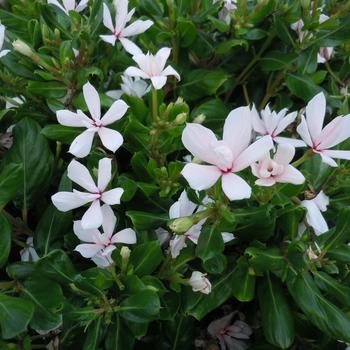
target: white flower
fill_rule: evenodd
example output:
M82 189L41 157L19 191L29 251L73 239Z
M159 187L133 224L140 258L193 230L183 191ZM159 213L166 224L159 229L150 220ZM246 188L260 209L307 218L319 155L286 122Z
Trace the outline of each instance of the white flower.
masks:
M133 78L129 76L125 75L122 75L121 78L123 83L121 85L121 90L111 90L106 93L109 97L116 99L118 99L124 94L131 96L135 96L141 98L149 92L151 87L143 80L138 77Z
M112 252L116 248L115 244L119 243L130 244L136 244L136 232L130 228L127 228L113 234L116 224L116 218L111 207L105 204L101 208L103 220L102 222L103 234L97 229L83 229L81 221L75 221L73 227L74 232L80 240L87 243L80 244L74 249L77 251L85 258L94 258L97 254L97 258L95 261L99 262L99 259L110 262ZM103 262L101 266L106 266Z
M12 45L15 50L25 56L30 57L32 56L33 52L30 46L28 45L23 41L19 39L15 39L17 40L13 41Z
M254 106L252 112L252 122L253 128L258 134L262 135L270 135L275 142L279 144L283 144L287 143L292 145L295 147L302 147L306 146L304 142L296 139L278 136L281 133L295 120L297 116L297 112L293 112L286 115L288 109L283 109L279 112L271 111L268 105L260 112L261 118Z
M182 135L182 141L186 149L191 152L193 156L209 164L205 165L192 163L186 164L181 173L187 180L191 188L198 190L205 190L211 187L221 178L223 191L230 200L237 200L251 197L251 188L247 182L235 173L241 171L260 159L273 147L273 141L269 135L261 138L250 145L252 134L252 125L251 123L252 113L249 107L241 107L231 111L226 119L223 130L223 140L219 141L211 130L201 125L192 123L188 123L185 128Z
M23 249L20 251L21 261L26 262L34 262L40 259L34 247L33 242L33 237L28 237L26 241L27 247Z
M70 10L71 11L81 12L87 7L88 3L88 0L81 0L77 5L75 0L62 0L62 4L57 0L48 0L48 4L51 4L56 6L59 8L68 15Z
M68 151L77 157L82 158L88 155L90 152L95 133L98 134L104 147L114 152L123 144L123 136L118 131L105 127L111 124L122 118L128 109L128 105L124 101L120 100L115 101L101 119L101 112L100 99L97 91L90 83L86 83L83 87L83 92L84 98L91 116L90 118L80 110L75 113L68 110L60 110L56 112L58 122L63 125L73 127L85 127L87 129L74 139Z
M197 244L201 231L202 227L207 219L203 219L196 224L189 228L184 234L180 235L176 235L169 243L170 251L172 258L176 258L180 253L180 252L186 245L186 240L189 239L195 244ZM179 218L189 216L193 214L197 208L197 205L189 200L186 191L183 191L180 196L178 201L177 201L170 207L169 211L169 215L170 219ZM225 243L231 241L235 236L231 233L225 233L227 232L221 234ZM205 209L205 208L201 206L198 208L197 213ZM203 200L203 203L208 203L209 201L207 198Z
M220 10L219 15L219 19L224 21L228 24L230 24L231 20L231 15L237 8L237 1L235 0L224 0L224 5L222 9ZM220 0L213 0L213 4L219 1Z
M4 44L5 36L5 31L6 29L4 25L0 23L0 58L5 56L6 55L11 51L9 50L4 50L2 49Z
M104 2L103 7L103 22L104 26L108 28L112 33L111 35L99 35L102 40L111 44L114 46L116 41L119 40L127 52L133 55L142 53L139 47L127 38L133 36L140 34L146 31L149 27L153 25L153 22L150 20L142 21L144 20L137 20L131 24L127 26L126 25L130 20L135 11L135 8L128 12L128 8L129 0L114 0L113 4L115 8L116 13L114 26L113 23L110 11L108 7Z
M193 271L191 276L188 282L192 288L193 292L200 292L205 294L209 294L211 291L211 284L209 280L205 277L207 275L197 271Z
M305 181L304 175L298 170L289 164L292 160L295 154L295 148L288 144L282 144L278 146L277 151L272 160L269 153L265 154L267 155L257 163L251 165L251 168L254 175L259 178L255 183L260 186L271 186L277 183L291 183L296 185L301 184Z
M167 76L175 76L177 80L180 80L180 76L171 65L165 67L166 62L170 55L171 49L169 48L161 48L154 56L148 52L146 55L142 53L133 56L133 60L138 64L139 68L135 67L130 67L126 69L125 74L134 77L140 77L144 79L150 79L155 89L161 89L165 85L167 80Z
M323 216L321 212L325 212L329 203L329 198L322 190L316 197L310 200L305 200L301 202L301 206L305 207L307 210L306 217L306 221L314 230L317 236L330 230L329 229L326 221Z
M323 162L331 166L336 167L337 165L333 158L336 158L350 160L350 151L340 150L332 150L330 149L350 137L350 114L345 116L339 116L334 119L323 128L326 109L326 100L324 94L321 92L313 97L306 107L306 120L303 115L301 122L297 127L297 131L306 144L312 148L313 152L320 154Z
M104 222L100 205L100 201L110 205L120 204L120 199L124 191L122 188L116 188L106 191L107 186L111 180L111 159L104 158L99 161L97 187L87 168L75 160L72 160L68 167L68 176L72 181L88 191L89 192L83 192L75 190L72 192L59 192L51 197L53 203L57 208L59 210L65 212L82 206L88 203L92 203L89 208L82 217L81 224L84 229L98 228Z
M6 98L6 100L5 109L16 108L17 108L25 102L25 98L22 96L18 97Z

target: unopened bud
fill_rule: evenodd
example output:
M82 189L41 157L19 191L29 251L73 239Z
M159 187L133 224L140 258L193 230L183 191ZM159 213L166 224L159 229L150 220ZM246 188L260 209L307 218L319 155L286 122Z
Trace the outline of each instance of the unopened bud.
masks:
M177 125L181 125L186 122L187 118L187 113L183 112L183 113L178 114L175 119L174 124Z
M204 114L201 114L196 117L195 118L193 121L195 123L201 124L205 121L206 117Z
M30 57L32 56L33 52L32 50L26 43L19 39L16 39L12 44L15 50L24 55Z
M309 9L310 5L310 0L301 0L301 4L302 8L307 9Z
M192 217L183 217L173 220L169 226L169 227L173 232L178 233L184 233L186 232L193 226L194 222L194 218Z
M121 249L120 254L121 256L123 261L127 262L129 259L131 251L127 246L123 246Z
M176 101L175 100L175 104L179 104L184 103L184 101L182 97L178 97Z

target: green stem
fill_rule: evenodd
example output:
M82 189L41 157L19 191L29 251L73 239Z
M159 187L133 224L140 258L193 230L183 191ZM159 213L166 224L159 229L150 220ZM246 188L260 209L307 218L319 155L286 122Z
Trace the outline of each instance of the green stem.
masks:
M0 282L0 289L9 289L15 286L15 281L2 281L4 282Z
M152 112L153 122L156 122L158 119L158 106L157 91L153 86L151 90L152 100Z
M110 272L111 272L114 279L117 285L120 290L124 290L125 288L125 287L121 281L119 277L116 273L115 271L115 267L113 266L109 268Z
M330 66L328 62L327 61L324 63L330 75L342 86L344 86L344 82L334 73Z
M311 158L314 154L313 150L311 149L309 149L303 156L291 164L293 167L297 167L304 163L307 160Z

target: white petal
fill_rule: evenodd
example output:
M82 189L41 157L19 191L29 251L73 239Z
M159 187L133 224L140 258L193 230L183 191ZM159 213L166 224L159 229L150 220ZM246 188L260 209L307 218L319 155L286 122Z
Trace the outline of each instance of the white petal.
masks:
M332 158L342 159L349 160L350 160L350 151L342 150L326 150L322 152L322 153Z
M115 2L114 0L115 11L116 9L115 29L117 33L121 33L119 32L124 28L129 16L128 15L128 0L116 0Z
M313 147L313 142L311 138L307 123L304 116L301 116L301 123L298 125L297 130L297 131L303 140L308 146Z
M256 161L257 161L266 155L266 153L270 151L273 147L273 142L271 137L268 135L259 139L252 144L242 152L239 155L234 162L233 168L235 173L242 170L249 166Z
M309 132L312 140L315 141L321 133L323 125L326 109L326 100L322 91L312 98L309 102L306 107L306 119L308 127Z
M92 201L91 199L87 198L83 198L77 194L72 192L58 192L51 197L51 199L56 208L61 211L65 212L82 206Z
M120 200L122 195L124 191L122 188L117 188L113 189L103 193L101 199L104 203L111 205L113 205L120 204Z
M151 77L152 86L157 90L158 90L164 87L165 83L166 85L167 77L165 76L155 76Z
M122 135L117 131L109 128L104 127L102 127L98 129L98 134L102 142L103 146L110 150L110 151L114 152L122 145L124 140L123 139Z
M213 186L221 176L221 172L216 166L202 165L192 163L190 164L186 164L181 173L185 178L188 182L191 188L197 190L204 190L209 188Z
M170 48L164 47L165 48L161 48L156 54L155 57L159 64L159 67L160 71L163 71L164 68L167 60L168 60L169 56L170 56L171 50Z
M277 135L286 129L296 118L298 113L297 112L293 112L288 114L278 123L277 127L274 132L274 135Z
M338 167L338 164L329 156L323 151L324 152L318 152L316 153L320 154L321 158L323 163L327 164L332 167Z
M223 191L230 200L238 200L248 198L250 198L251 194L251 188L247 182L237 175L232 173L228 173L230 174L224 174L222 177L222 187Z
M86 125L83 120L81 116L76 113L72 112L68 110L57 110L56 113L57 119L60 124L65 126L74 127L85 127Z
M142 54L142 51L135 43L128 39L124 38L119 38L119 40L126 51L133 56L140 54Z
M281 183L289 183L297 185L301 184L305 182L305 178L303 174L297 169L291 166L292 165L289 165L285 166L284 172L280 175L276 177L276 180Z
M255 181L255 184L259 186L269 187L272 186L276 183L276 179L272 177L268 178L260 178Z
M106 92L106 95L112 98L117 100L118 98L119 100L122 95L123 95L124 91L120 90L110 90ZM102 120L104 118L103 116Z
M78 221L74 221L73 226L73 230L75 234L80 240L84 242L93 243L95 242L94 237L99 236L100 234L100 232L96 229L83 229L82 225L80 220Z
M327 149L332 147L342 142L350 137L350 115L342 117L338 117L332 120L322 131L316 143L320 142L319 149Z
M122 30L121 34L123 37L127 37L137 35L143 33L153 25L153 21L149 20L144 21L142 20L137 20L135 21L124 29Z
M321 190L315 198L313 198L313 201L318 207L322 212L326 211L330 201L328 196Z
M75 251L79 252L82 256L86 258L90 258L97 254L103 247L102 245L94 244L79 244L75 249Z
M104 158L99 161L98 170L98 184L97 186L99 191L102 192L105 190L112 177L112 160L109 158Z
M81 12L86 8L88 4L88 0L81 0L77 6L76 5L75 11L80 12Z
M263 122L259 115L258 110L257 112L256 108L254 104L251 111L251 118L252 126L255 132L259 133L261 135L266 135L267 133L267 131Z
M185 190L181 193L181 194L178 201L179 205L179 216L177 217L189 216L193 214L195 210L197 205L189 200L189 199Z
M93 179L90 174L89 170L83 165L75 160L72 160L68 166L68 170L67 175L73 182L92 193L98 193L98 189Z
M175 236L169 243L169 248L171 256L174 259L179 255L181 250L187 246L185 242L186 242L186 236L182 235L175 235Z
M316 234L324 233L328 231L328 226L321 212L315 203L311 200L305 200L301 202L302 207L303 206L307 209L306 220L309 225L315 230Z
M193 123L188 123L184 129L182 135L182 142L186 149L192 153L195 157L201 160L211 164L215 164L217 160L217 155L213 150L213 146L217 144L217 139L213 132L209 129L199 124Z
M235 238L234 234L226 232L223 232L221 233L224 243L226 243L234 239L235 239Z
M82 224L83 229L88 229L97 228L102 225L103 220L102 213L99 200L95 200L84 214L81 221L81 226Z
M125 114L129 107L123 100L116 100L104 115L101 120L103 126L104 125L105 126L113 123L116 121L121 119Z
M4 43L5 35L5 27L4 25L0 23L0 51L2 48Z
M144 79L148 79L150 78L148 74L142 70L136 67L129 67L125 70L125 74L134 77L140 77Z
M117 39L115 35L100 35L101 40L105 41L105 42L109 43L114 46Z
M288 144L282 144L278 146L276 153L274 156L273 160L279 164L281 164L286 165L290 163L294 157L295 153L295 148L292 146Z
M233 159L235 159L241 152L247 148L251 140L252 126L252 121L251 121L253 113L250 111L249 107L240 107L231 111L225 121L223 129L223 139L230 148L233 154Z
M126 229L120 231L115 234L112 238L112 243L118 243L131 244L135 244L136 242L136 234L134 230L130 228L126 228Z
M284 137L280 137L278 136L273 138L274 141L279 144L289 144L295 147L306 147L306 143L304 141L297 139Z
M94 136L95 132L93 129L87 129L73 140L69 150L70 153L79 158L83 158L87 156L90 153Z
M116 223L116 217L112 209L109 205L104 204L101 208L103 217L103 221L102 225L104 234L105 234L110 238L112 237Z
M103 5L103 22L104 26L108 28L110 31L114 32L114 28L112 20L110 11L108 7L104 2Z
M0 52L0 58L1 58L7 55L10 51L11 50L3 50L1 51Z
M88 82L83 87L83 93L86 104L89 110L91 116L95 119L100 119L101 112L100 99L99 95L96 89Z
M181 79L180 76L176 70L171 66L170 65L168 66L162 71L162 75L169 76L175 76L178 81L182 80Z

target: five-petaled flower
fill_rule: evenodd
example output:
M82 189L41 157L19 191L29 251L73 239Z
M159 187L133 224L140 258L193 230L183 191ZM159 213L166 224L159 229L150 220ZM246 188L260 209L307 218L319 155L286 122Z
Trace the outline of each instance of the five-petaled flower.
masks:
M271 111L268 105L260 113L261 119L257 111L254 106L252 113L252 122L253 128L255 132L261 135L270 135L275 142L279 144L283 144L287 143L292 145L295 147L303 147L307 145L301 140L278 136L297 118L297 112L293 112L286 115L287 109L283 109L277 113L275 111Z
M331 166L336 167L337 165L333 158L345 159L350 160L350 151L340 150L331 150L329 149L339 144L350 137L350 115L336 117L328 124L323 128L326 109L326 100L324 94L321 92L313 97L306 107L306 120L303 115L301 122L297 127L297 131L306 144L312 148L313 152L320 154L323 162Z
M98 229L83 229L81 221L75 221L73 226L74 234L83 242L87 242L78 245L75 249L77 251L85 258L91 258L99 266L103 260L105 262L104 266L111 261L111 254L116 247L115 244L119 243L128 244L136 244L136 234L134 230L130 228L126 228L114 234L113 235L117 220L110 206L105 204L101 208L103 220L102 224L103 232L102 234Z
M11 51L9 50L2 50L5 38L5 31L6 29L4 25L0 23L0 58L5 56L6 55Z
M121 88L120 90L111 90L105 93L110 97L116 99L118 99L124 94L131 96L135 96L141 98L150 91L151 86L148 84L143 80L138 77L133 78L124 74L124 75L121 76L122 81Z
M273 148L273 141L269 135L264 136L250 145L252 134L251 110L247 107L241 107L231 111L226 119L223 130L223 140L218 141L216 137L212 131L202 125L190 123L186 125L182 135L182 141L186 149L190 151L195 157L212 165L205 165L192 163L186 164L181 174L186 178L191 188L198 190L204 190L213 186L217 181L221 177L223 191L230 200L237 200L251 197L251 188L247 182L235 173L243 170L263 157L269 150Z
M59 192L51 197L53 203L58 210L65 212L82 206L88 203L92 203L89 208L82 217L81 224L84 229L98 228L103 222L103 218L100 203L100 201L110 205L120 204L120 199L124 191L122 188L116 188L106 191L107 186L111 180L111 159L107 158L104 158L99 161L97 187L87 168L75 160L72 160L68 167L68 176L72 181L89 192L82 192L74 189L73 192Z
M298 170L289 164L292 160L295 154L295 148L288 144L280 144L272 160L269 153L257 163L251 165L252 172L255 176L259 178L255 183L260 186L271 186L277 183L291 183L296 185L304 183L305 179L304 175Z
M111 44L114 46L116 41L119 40L127 52L133 55L142 53L139 47L127 38L133 36L140 34L144 32L154 24L151 20L142 21L144 20L137 20L131 24L127 26L126 25L130 20L135 11L135 8L128 12L128 8L129 0L114 0L114 5L116 13L114 26L113 23L110 11L108 7L104 2L103 7L103 22L104 26L108 28L112 33L111 35L99 35L102 40Z
M51 4L56 6L59 8L68 15L70 10L71 11L81 12L87 7L88 3L88 0L81 0L77 5L75 0L62 0L62 4L57 0L48 0L48 4Z
M209 280L205 277L207 275L197 271L193 271L191 276L188 282L194 292L200 292L205 294L209 294L211 291L211 284Z
M169 48L162 48L154 55L150 54L149 52L146 54L141 53L133 56L133 60L138 64L139 68L135 67L128 67L124 73L128 75L134 77L140 77L144 79L150 79L154 88L157 90L161 89L166 83L167 79L167 76L175 76L177 80L180 80L180 77L176 70L171 66L169 64L165 69L166 62L170 55L171 49Z
M83 87L84 98L91 116L90 118L80 110L75 113L68 110L60 110L56 112L58 122L63 125L73 127L85 127L87 129L74 139L68 151L77 157L82 158L88 155L90 152L95 133L99 135L102 143L106 148L113 152L114 152L123 144L123 137L118 131L105 127L122 118L128 109L128 105L124 101L120 100L115 101L101 119L101 112L100 99L97 91L90 83L86 83Z

